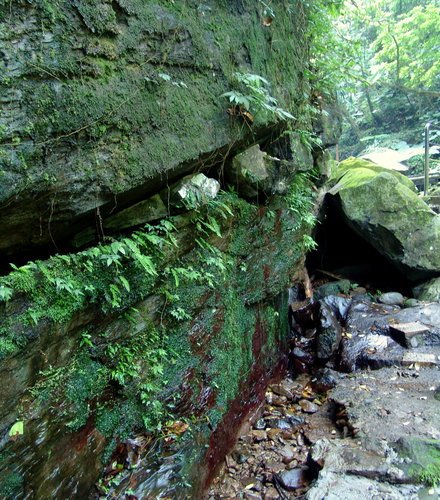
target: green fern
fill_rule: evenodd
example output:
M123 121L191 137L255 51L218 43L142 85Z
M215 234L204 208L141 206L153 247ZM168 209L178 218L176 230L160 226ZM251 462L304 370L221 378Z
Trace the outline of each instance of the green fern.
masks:
M245 74L236 72L233 76L237 82L245 87L248 93L245 94L237 90L233 90L225 93L220 97L227 97L232 104L254 114L264 111L268 112L270 116L274 117L280 121L294 120L295 118L291 113L279 107L276 99L270 95L268 88L270 85L266 79L258 75L247 73Z

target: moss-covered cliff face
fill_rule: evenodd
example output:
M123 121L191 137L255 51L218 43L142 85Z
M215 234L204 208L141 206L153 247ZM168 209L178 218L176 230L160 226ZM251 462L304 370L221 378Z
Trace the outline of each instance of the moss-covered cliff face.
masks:
M287 288L301 279L305 253L312 245L314 191L308 171L321 152L310 152L311 121L307 78L307 23L302 1L275 0L270 4L276 15L271 24L264 15L265 3L251 0L197 2L125 0L0 0L0 90L3 107L0 116L0 254L4 262L34 258L0 278L0 498L86 498L106 469L100 484L100 495L199 497L233 442L238 430L261 400L266 383L280 368L287 334ZM253 91L234 80L234 72L264 76L266 93L277 100L277 110L251 107L248 115L221 95L232 90L246 95ZM212 178L183 178L202 169ZM203 195L183 199L195 185ZM47 256L57 250L66 251L43 260L34 260L39 254ZM279 119L286 111L296 117L288 122ZM236 156L258 142L267 154L256 148Z
M0 90L2 105L0 122L0 253L9 256L39 250L69 249L69 240L74 234L101 217L156 191L167 182L195 168L205 168L222 161L230 153L271 133L270 118L260 113L251 128L239 117L227 115L228 101L220 95L238 86L233 79L233 72L252 73L265 77L272 85L270 91L282 108L294 110L298 128L307 129L308 118L303 106L308 100L307 84L303 77L306 64L305 12L301 1L277 0L272 7L278 15L270 27L262 24L264 4L253 0L196 2L192 1L90 0L1 0L0 5Z
M138 432L152 432L165 427L167 421L185 421L189 427L178 446L180 459L175 465L176 479L170 487L181 493L189 484L192 492L200 491L231 444L238 427L257 403L269 378L276 372L286 337L287 305L286 291L301 269L312 221L305 216L312 203L310 186L303 174L298 176L289 197L274 197L268 207L258 207L227 193L204 208L163 220L160 225L75 255L57 257L22 267L1 280L1 287L11 292L11 298L1 306L1 426L4 436L0 466L2 495L16 498L25 494L37 498L87 494L118 445ZM137 475L146 474L142 466L133 472L130 489L139 482L142 495L152 492ZM24 422L24 434L12 439L7 435L15 421Z

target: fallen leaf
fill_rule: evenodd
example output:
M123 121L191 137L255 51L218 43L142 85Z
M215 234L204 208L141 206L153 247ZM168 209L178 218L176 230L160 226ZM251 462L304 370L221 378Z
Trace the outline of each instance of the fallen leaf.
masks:
M179 420L167 425L166 430L168 434L180 435L184 433L188 430L189 426L189 424L185 422Z
M17 421L11 428L9 431L9 436L11 440L16 440L19 436L24 434L24 422L22 421Z

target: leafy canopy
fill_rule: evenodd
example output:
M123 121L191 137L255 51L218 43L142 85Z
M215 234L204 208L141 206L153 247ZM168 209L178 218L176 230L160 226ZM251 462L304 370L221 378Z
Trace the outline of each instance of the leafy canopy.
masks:
M417 6L408 12L397 17L397 19L387 18L383 21L379 22L377 39L373 42L372 47L375 52L373 71L377 73L380 78L386 79L390 78L410 88L438 88L440 84L440 61L439 57L440 45L440 6L432 4L424 6Z

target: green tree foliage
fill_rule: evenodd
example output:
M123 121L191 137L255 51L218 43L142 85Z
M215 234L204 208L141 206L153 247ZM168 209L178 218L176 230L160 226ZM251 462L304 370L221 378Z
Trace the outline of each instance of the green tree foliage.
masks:
M308 29L310 44L310 66L309 77L313 87L316 91L325 94L329 94L333 93L336 87L347 80L347 73L351 73L354 66L354 59L346 56L347 48L351 49L338 31L336 22L343 6L345 0L319 0L315 1L307 1L303 2L308 16Z
M438 87L440 83L440 64L438 58L438 52L440 48L440 6L436 0L415 1L395 0L391 1L379 0L346 0L344 9L336 24L336 30L345 43L345 54L351 59L355 59L360 75L371 84L378 83L392 85L398 83L413 89Z
M333 30L342 47L332 51L335 57L341 57L345 78L336 82L340 98L341 113L349 125L342 142L350 147L343 155L356 155L368 146L389 146L395 141L404 140L410 143L421 142L424 123L430 121L435 134L440 122L439 104L440 94L440 61L438 57L440 46L440 5L438 0L346 0L335 20Z
M411 89L428 89L440 87L440 61L439 57L440 45L440 6L432 4L424 6L416 6L408 12L395 17L388 16L385 21L379 22L377 39L372 43L375 54L373 60L375 64L372 68L381 79L387 79Z

